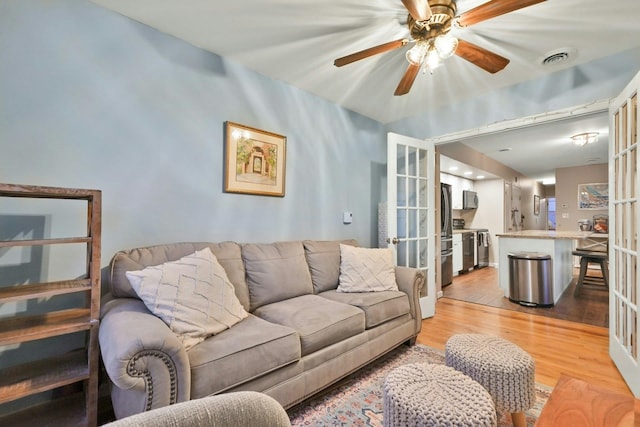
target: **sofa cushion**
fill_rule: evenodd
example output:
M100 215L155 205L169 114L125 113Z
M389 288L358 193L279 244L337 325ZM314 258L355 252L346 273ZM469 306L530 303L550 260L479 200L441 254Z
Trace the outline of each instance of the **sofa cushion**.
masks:
M351 305L339 303L316 295L305 295L262 306L255 310L254 314L268 321L290 327L298 331L300 337L302 354L304 356L322 348L326 347L362 332L365 330L365 317L363 311Z
M292 328L268 322L250 314L248 317L230 329L209 338L194 347L187 353L190 362L191 372L191 398L198 398L223 391L230 387L235 386L262 376L267 373L299 360L301 354L300 341L297 332Z
M340 244L340 271L339 284L337 290L339 292L370 292L394 290L398 291L395 275L395 270L393 262L393 254L391 249L363 248L358 248L347 245Z
M331 290L319 294L319 296L338 302L355 306L364 311L366 320L366 329L370 329L388 321L406 314L410 312L410 306L408 297L404 292L398 291L364 292L366 293L344 293Z
M313 288L302 242L280 242L268 244L242 244L242 256L245 263L250 300L250 312L266 304L302 295L313 293Z
M126 277L126 271L140 270L148 266L158 265L165 262L177 260L196 251L209 247L225 270L229 279L236 289L236 294L245 309L249 311L249 297L245 277L244 264L241 255L240 244L228 241L219 243L206 243L202 242L190 243L175 243L138 248L120 251L115 254L110 263L108 282L112 295L121 298L126 297L139 298Z
M355 240L331 241L318 241L308 240L303 242L306 258L309 268L315 293L317 294L321 292L337 288L340 272L340 243L357 247L359 243Z
M207 337L213 335L231 327L249 315L236 297L234 287L230 282L223 267L219 263L208 247L192 254L186 256L177 261L168 262L155 266L150 266L140 270L126 272L126 276L139 297L153 314L161 318L180 339L187 350Z

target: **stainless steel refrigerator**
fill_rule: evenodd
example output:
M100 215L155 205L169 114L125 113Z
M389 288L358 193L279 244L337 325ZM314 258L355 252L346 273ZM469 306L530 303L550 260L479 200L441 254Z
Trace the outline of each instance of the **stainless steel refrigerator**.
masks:
M453 267L452 260L453 254L452 231L452 202L451 185L447 184L441 183L441 286L443 287L452 283L453 273Z

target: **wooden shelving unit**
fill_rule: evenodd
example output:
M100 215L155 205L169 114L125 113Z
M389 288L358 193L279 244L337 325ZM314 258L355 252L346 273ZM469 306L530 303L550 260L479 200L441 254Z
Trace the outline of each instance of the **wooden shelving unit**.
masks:
M84 277L67 280L0 287L0 304L78 293L86 293L83 306L33 315L18 315L0 320L0 346L12 345L81 332L86 334L85 347L68 353L25 363L0 370L0 405L43 392L77 384L82 385L83 392L68 395L0 417L0 425L24 425L43 426L50 425L97 426L97 410L99 361L98 336L100 293L101 192L92 190L6 184L0 183L0 200L5 197L78 200L87 201L87 231L85 236L45 239L0 241L0 248L74 244L86 244L86 273Z

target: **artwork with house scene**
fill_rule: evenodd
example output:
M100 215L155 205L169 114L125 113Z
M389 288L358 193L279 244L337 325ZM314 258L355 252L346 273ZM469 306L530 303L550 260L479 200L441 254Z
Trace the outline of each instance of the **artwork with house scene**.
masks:
M285 188L285 173L286 137L273 133L226 121L225 132L225 148L226 154L225 159L225 191L229 192L283 197Z
M578 184L578 208L583 209L600 210L608 208L608 201L609 197L608 192L608 183L590 183L586 184Z

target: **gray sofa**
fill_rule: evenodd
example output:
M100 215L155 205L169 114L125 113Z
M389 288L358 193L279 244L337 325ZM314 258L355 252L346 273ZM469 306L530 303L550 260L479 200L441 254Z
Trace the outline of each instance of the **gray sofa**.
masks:
M352 241L297 241L266 244L212 243L178 243L133 249L116 253L111 261L107 279L111 291L103 299L99 337L103 362L111 384L111 395L115 416L119 418L180 402L231 391L258 391L273 397L285 408L293 406L405 342L412 344L421 328L419 296L425 277L418 269L394 267L398 291L343 293L336 291L340 272L340 243L358 246ZM187 350L161 319L151 314L128 282L125 272L176 260L208 246L225 270L240 302L250 314L243 321Z

